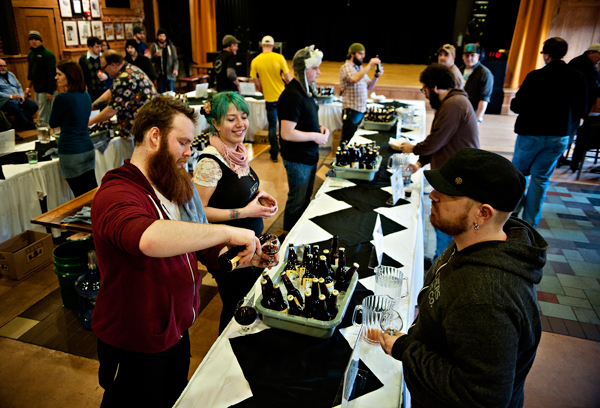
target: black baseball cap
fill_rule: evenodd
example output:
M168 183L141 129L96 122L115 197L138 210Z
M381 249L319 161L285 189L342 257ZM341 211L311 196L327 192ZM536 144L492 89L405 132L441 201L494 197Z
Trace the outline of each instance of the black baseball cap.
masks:
M512 162L497 154L483 150L471 148L463 148L446 161L439 169L424 171L425 176L433 188L444 194L452 196L465 196L484 204L488 204L498 211L513 212L523 196L526 184L525 178Z

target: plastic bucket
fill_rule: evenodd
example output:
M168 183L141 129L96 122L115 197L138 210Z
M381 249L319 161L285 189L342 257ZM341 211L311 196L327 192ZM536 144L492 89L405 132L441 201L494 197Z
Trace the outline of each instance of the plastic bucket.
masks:
M64 243L55 248L53 252L54 258L54 271L58 277L62 300L65 307L71 310L79 310L79 305L78 293L75 288L75 283L78 277L88 270L87 261L87 252L94 248L92 241L75 241Z

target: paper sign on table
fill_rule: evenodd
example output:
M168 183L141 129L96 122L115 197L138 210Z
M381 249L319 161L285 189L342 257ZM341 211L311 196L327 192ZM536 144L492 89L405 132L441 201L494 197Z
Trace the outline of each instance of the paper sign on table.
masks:
M405 195L403 179L401 171L396 171L391 177L393 203L392 205L396 204L399 200L405 198Z
M374 244L376 251L378 261L378 265L381 265L384 249L384 240L380 216L378 213L375 225L373 235L374 240Z

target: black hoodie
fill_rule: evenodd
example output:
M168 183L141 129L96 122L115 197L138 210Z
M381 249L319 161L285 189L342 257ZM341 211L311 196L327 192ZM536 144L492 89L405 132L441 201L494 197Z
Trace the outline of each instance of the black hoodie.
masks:
M510 218L503 228L508 237L507 241L492 241L477 243L458 252L454 240L429 270L424 287L418 296L419 316L406 335L397 340L393 347L392 355L403 362L404 377L415 407L521 407L523 403L523 386L534 359L541 334L541 324L535 285L541 281L546 260L547 243L530 225L519 219Z

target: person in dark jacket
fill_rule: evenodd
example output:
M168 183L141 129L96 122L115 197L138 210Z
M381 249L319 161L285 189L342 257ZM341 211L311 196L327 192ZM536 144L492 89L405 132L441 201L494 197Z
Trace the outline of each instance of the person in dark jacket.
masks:
M37 31L33 30L29 32L30 53L28 55L28 73L29 87L25 89L25 97L28 97L31 87L35 92L36 102L39 108L39 112L38 121L48 124L56 87L55 74L56 76L56 59L53 53L43 46L41 34Z
M156 85L157 76L154 69L153 65L150 59L138 53L138 44L135 39L127 40L125 49L127 54L125 57L125 61L140 68L148 77L152 82Z
M150 49L151 59L154 64L156 73L158 77L157 82L158 88L158 92L161 93L168 91L174 91L174 84L178 75L179 65L177 52L175 47L170 38L168 38L166 30L160 28L157 32L157 41L151 45Z
M219 55L214 60L213 65L216 76L216 86L217 92L230 91L241 92L238 78L236 72L236 56L240 41L232 35L226 35L222 40L223 49Z
M476 114L477 124L482 123L487 106L490 101L493 90L494 78L491 72L488 68L481 64L480 45L471 43L464 46L462 57L465 65L460 68L465 83L464 88L468 95L469 99Z
M527 75L511 104L511 110L519 115L515 123L515 132L518 136L516 141L513 162L526 177L531 176L527 191L520 205L516 210L517 214L523 208L523 219L536 228L541 219L542 208L550 178L560 157L567 148L570 135L586 112L586 104L587 92L584 78L579 72L571 68L562 60L568 49L568 43L560 37L553 37L544 42L542 53L546 66Z
M102 284L98 292L91 325L98 338L99 382L104 389L102 407L172 407L186 385L190 361L190 344L188 330L197 318L200 307L199 289L203 279L198 271L198 258L206 266L218 268L217 256L229 246L240 245L246 248L240 253L242 266L267 264L269 256L262 256L260 244L253 231L224 225L208 225L200 198L183 166L191 155L190 146L194 139L195 111L172 97L157 96L139 109L133 129L135 148L131 158L122 166L107 173L94 199L91 214L95 245Z
M440 169L425 171L424 175L433 187L431 223L454 238L441 256L437 258L427 274L425 284L418 297L419 315L406 334L380 336L380 343L385 352L402 361L404 379L411 394L413 408L462 407L504 407L517 408L523 406L525 379L532 366L541 335L541 320L537 301L536 286L542 279L548 244L538 232L522 220L510 217L525 189L525 178L510 161L497 154L466 147L454 155Z
M467 147L479 148L478 128L473 109L466 93L463 89L453 89L456 85L456 80L451 70L444 65L433 63L421 73L420 80L423 86L422 90L429 100L432 107L436 112L432 124L431 131L425 140L415 145L406 142L400 144L399 149L405 153L413 153L420 156L417 163L409 166L415 171L430 163L431 169L438 169L453 155L461 149ZM436 246L435 257L440 256L453 238L436 228ZM395 150L395 145L389 145Z
M587 89L587 105L586 116L590 112L600 94L600 74L598 68L598 63L600 63L600 42L589 46L587 50L581 55L572 59L568 64L568 66L582 73L586 79Z

